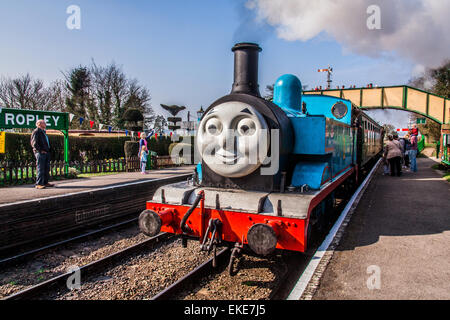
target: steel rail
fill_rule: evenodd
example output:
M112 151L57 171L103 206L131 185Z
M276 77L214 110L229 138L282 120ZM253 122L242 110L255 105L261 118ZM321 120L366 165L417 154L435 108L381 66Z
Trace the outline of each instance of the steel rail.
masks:
M134 218L123 221L110 226L105 227L82 234L74 237L53 243L12 256L5 258L0 260L0 269L15 263L17 263L37 254L59 246L66 245L70 243L75 242L93 235L100 234L116 228L123 227L134 222L138 222L138 218Z
M172 235L165 233L161 233L161 234L119 251L108 256L90 263L79 268L79 272L84 273L84 277L97 270L108 266L133 254L141 252L146 247L154 245L160 241L165 240L172 237ZM1 300L17 300L30 299L47 290L54 286L61 285L67 283L68 278L73 275L73 272L67 272L36 285L6 297Z
M196 280L203 278L210 275L217 269L224 266L227 264L230 252L230 248L226 247L215 255L218 263L214 269L213 264L214 257L209 259L189 273L175 282L171 285L157 294L150 299L152 300L167 300L174 296L182 290L185 289L187 284L192 283Z

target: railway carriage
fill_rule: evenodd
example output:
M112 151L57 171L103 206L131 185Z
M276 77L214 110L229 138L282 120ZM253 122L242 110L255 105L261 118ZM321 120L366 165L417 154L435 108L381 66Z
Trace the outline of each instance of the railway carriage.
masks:
M217 100L206 110L200 123L196 139L196 146L201 156L201 160L191 181L167 185L158 189L139 218L140 230L148 236L154 236L162 231L182 235L184 245L188 239L200 240L202 250L211 250L221 244L235 245L235 250L248 249L259 255L267 255L278 249L303 252L307 250L313 228L323 228L333 208L337 191L344 186L349 189L357 183L361 169L382 152L383 131L378 124L347 100L323 95L303 95L301 81L294 75L284 75L275 82L273 102L261 98L258 86L258 58L261 47L251 43L239 43L232 48L235 58L234 83L230 94Z

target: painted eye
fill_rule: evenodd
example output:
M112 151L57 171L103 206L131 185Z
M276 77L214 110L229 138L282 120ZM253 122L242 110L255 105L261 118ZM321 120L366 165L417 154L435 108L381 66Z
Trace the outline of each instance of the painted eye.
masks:
M248 119L244 119L239 122L237 128L239 135L244 136L251 136L255 134L256 130L256 125L254 121L250 119L246 118Z
M206 132L214 136L215 136L219 135L222 131L222 124L217 118L213 118L209 120L208 120L205 126L205 128Z

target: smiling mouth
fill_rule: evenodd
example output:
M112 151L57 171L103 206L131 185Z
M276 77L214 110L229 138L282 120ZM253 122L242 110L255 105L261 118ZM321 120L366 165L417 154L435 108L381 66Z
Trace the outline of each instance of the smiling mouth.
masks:
M227 163L234 163L239 157L238 155L227 151L222 149L217 152L216 151L215 157L221 160L222 162Z

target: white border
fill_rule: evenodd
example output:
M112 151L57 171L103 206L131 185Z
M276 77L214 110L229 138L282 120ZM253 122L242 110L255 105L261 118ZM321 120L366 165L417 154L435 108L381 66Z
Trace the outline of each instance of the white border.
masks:
M381 158L374 167L361 185L357 190L348 203L333 227L326 238L321 245L317 250L304 271L297 282L297 283L289 295L286 300L300 300L315 272L324 255L327 251L330 245L334 239L343 222L354 205L360 194L362 195L364 193L365 187L371 179L375 171L378 167L381 160Z

